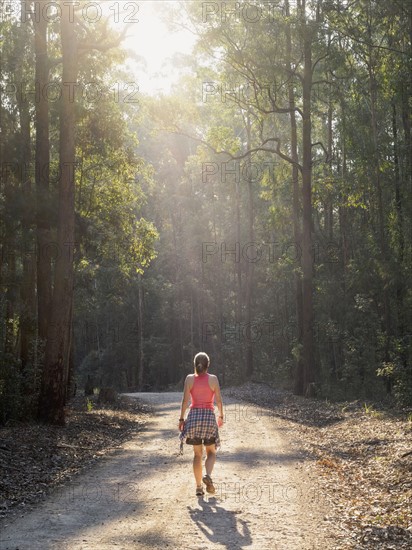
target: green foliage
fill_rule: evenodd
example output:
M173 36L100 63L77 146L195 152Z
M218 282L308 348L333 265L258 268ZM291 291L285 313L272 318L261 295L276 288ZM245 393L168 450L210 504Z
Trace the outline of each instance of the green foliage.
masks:
M227 151L232 154L236 154L239 150L240 146L240 142L239 138L235 136L232 128L228 127L213 127L210 128L206 139L209 144L217 150L223 151Z
M412 406L412 371L410 367L408 368L397 367L394 371L393 376L393 391L396 401L400 407L408 407Z
M291 388L304 351L297 325L297 276L302 275L301 242L295 242L294 225L302 229L302 173L298 171L298 198L294 205L292 165L276 153L277 145L287 158L291 153L290 91L295 101L298 158L302 164L303 42L309 29L313 32L312 143L312 185L315 359L317 382L324 397L370 399L391 391L400 405L412 404L411 353L408 331L411 324L411 244L407 238L411 225L409 97L410 23L399 3L307 2L304 14L297 3L290 2L290 17L285 17L283 2L273 4L271 14L253 23L243 18L224 21L218 16L200 27L201 3L189 2L180 8L182 21L200 35L194 55L178 58L179 70L188 69L170 96L139 98L139 105L115 101L115 83L130 80L123 63L127 54L117 47L81 53L79 87L93 81L99 89L111 91L99 102L84 94L77 97L76 150L76 234L74 328L74 361L79 386L91 375L97 385L124 390L137 387L138 358L144 357L143 388L162 389L181 381L190 370L193 354L203 348L212 355L212 367L224 384L239 383L247 377L245 356L251 351L254 359L253 379ZM23 371L19 360L22 320L28 298L5 285L3 289L9 304L0 311L6 328L0 363L0 421L4 423L34 410L40 375L40 352L35 351ZM25 240L35 243L36 215L28 207L27 191L16 170L1 175L0 212L1 244L12 244L19 251L13 256L4 254L2 281L22 282ZM2 19L2 89L18 75L28 83L34 80L33 29ZM12 94L0 105L3 141L2 160L20 159L22 145L18 96ZM52 187L46 205L53 239L56 231L59 103L50 103ZM116 33L102 24L77 27L79 38L115 42ZM58 23L49 28L49 54L54 59L61 57ZM34 147L34 98L29 99L32 151ZM62 65L52 63L50 79L59 82ZM201 97L204 82L213 83L213 93ZM248 176L247 163L253 163L253 177ZM259 253L254 262L247 255L247 251ZM245 327L249 321L255 327L251 334ZM249 147L255 149L252 155L243 156ZM34 330L30 349L36 349ZM205 243L212 252L205 256Z
M407 27L393 25L393 16L400 25L400 10L356 2L339 11L326 4L305 14L318 34L313 44L314 76L312 124L313 158L312 188L314 229L315 319L314 323L317 375L323 394L339 398L384 396L390 376L395 387L404 388L388 371L377 377L377 369L408 354L395 332L388 333L384 309L388 307L394 319L408 311L408 300L399 308L396 295L405 290L404 267L399 260L399 216L394 203L393 131L391 114L394 90L400 90L405 58L394 51L401 48ZM293 237L291 166L269 152L252 155L261 175L253 181L251 197L247 190L247 177L228 175L221 169L230 166L228 155L216 155L203 144L193 152L176 137L162 140L162 159L154 160L159 184L153 213L162 220L158 259L144 278L152 289L147 298L157 319L175 319L177 324L170 333L168 321L147 325L162 343L169 337L177 380L182 373L182 358L190 365L190 351L206 344L215 355L217 366L226 382L236 382L244 378L245 339L225 340L220 332L221 322L232 328L245 322L246 281L253 276L253 321L262 327L273 322L274 332L254 343L255 379L291 383L298 362L302 357L302 342L296 330L295 275L301 273L300 262L287 252ZM291 78L297 106L302 107L300 80L292 78L285 64L285 40L287 24L291 22L291 54L301 75L302 22L293 3L289 20L275 8L270 25L264 17L252 26L245 20L221 22L216 16L201 32L195 63L198 80L185 78L184 89L193 91L199 79L214 84L214 92L198 108L197 114L184 115L177 96L164 102L166 126L199 137L217 150L234 154L246 148L245 120L248 113L253 121L249 140L256 146L266 138L280 137L284 152L291 146L288 115L276 113L276 106L285 107L289 98L286 83ZM252 268L241 254L238 263L221 255L221 244L233 250L236 242L247 243L250 200L254 210L254 241L261 244L276 241L278 248L270 261L261 258ZM405 106L397 94L396 101L399 146L398 155L405 144L400 113ZM378 152L372 136L371 103L373 99L378 132ZM383 208L381 220L377 198L376 165L381 179ZM188 25L195 21L200 7L190 2L187 7ZM217 243L212 253L200 263L202 243ZM202 340L202 321L213 324L213 333L206 342ZM201 167L207 163L219 169L206 177ZM329 108L332 128L329 156L324 155L328 146ZM297 117L298 147L301 151L301 119ZM375 98L371 98L371 73L377 85ZM382 252L384 246L389 246L388 261ZM392 50L379 47L390 42ZM214 58L213 70L207 59ZM365 45L372 40L371 52ZM406 189L406 178L400 184Z

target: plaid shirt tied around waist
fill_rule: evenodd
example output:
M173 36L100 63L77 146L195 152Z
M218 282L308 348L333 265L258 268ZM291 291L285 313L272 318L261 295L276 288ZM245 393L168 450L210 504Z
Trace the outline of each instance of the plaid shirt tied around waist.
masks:
M185 422L184 429L179 435L180 443L180 454L183 454L183 443L186 438L194 438L196 437L204 439L216 438L216 449L220 448L220 442L219 433L214 411L210 409L202 408L191 408Z

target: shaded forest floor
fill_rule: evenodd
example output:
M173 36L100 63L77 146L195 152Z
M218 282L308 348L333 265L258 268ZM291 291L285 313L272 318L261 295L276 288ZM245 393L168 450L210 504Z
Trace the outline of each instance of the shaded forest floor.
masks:
M318 489L329 505L326 519L332 532L336 525L342 534L339 548L378 548L385 549L412 548L412 418L358 402L338 404L300 398L289 393L258 384L249 383L242 386L224 390L223 395L246 402L231 410L229 422L241 417L253 433L261 415L271 415L282 420L291 442L310 457L309 466L318 481ZM151 416L151 408L139 401L122 396L113 404L98 404L94 397L88 411L85 397L77 397L70 403L67 427L53 427L34 424L20 424L0 428L0 518L11 517L43 500L51 489L68 483L78 473L102 458L143 429Z
M345 532L347 548L412 548L412 415L406 411L401 413L359 401L348 403L334 403L298 397L290 393L258 384L249 383L237 388L232 388L226 393L232 397L240 398L253 404L247 413L251 418L259 416L259 411L268 408L275 417L279 417L288 422L293 439L315 462L319 475L319 489L325 495L331 506L327 520L333 525L338 525Z
M144 427L151 413L151 407L134 399L123 396L118 397L114 403L99 403L96 395L89 398L76 395L67 408L66 427L56 427L33 423L19 424L0 428L0 519L15 514L44 499L50 490L70 482L76 474L105 456Z

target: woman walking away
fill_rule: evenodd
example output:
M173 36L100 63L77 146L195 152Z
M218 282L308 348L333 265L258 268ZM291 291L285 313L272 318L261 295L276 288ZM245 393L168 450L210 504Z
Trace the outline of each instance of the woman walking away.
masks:
M204 494L202 482L206 485L206 491L211 494L215 494L215 490L211 476L215 462L216 451L220 444L218 427L223 426L223 407L218 378L208 373L210 359L206 353L200 352L194 357L194 373L187 376L185 382L179 422L181 453L183 449L183 441L186 437L186 443L193 446L194 453L193 464L193 470L196 483L196 495L200 496ZM203 445L205 445L207 457L205 463L206 474L202 477L202 461ZM218 422L216 422L214 407L215 399L219 413ZM189 403L191 398L190 410L185 422L184 415Z

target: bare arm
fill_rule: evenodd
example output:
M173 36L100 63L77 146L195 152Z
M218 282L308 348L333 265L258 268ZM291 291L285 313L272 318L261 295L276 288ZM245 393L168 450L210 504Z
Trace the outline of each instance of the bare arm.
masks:
M215 401L218 408L219 414L219 416L223 418L223 405L218 378L214 375L213 384L213 389L215 392Z
M185 380L184 389L181 405L180 418L184 418L184 416L185 412L188 407L190 399L191 380L191 375L188 375Z

